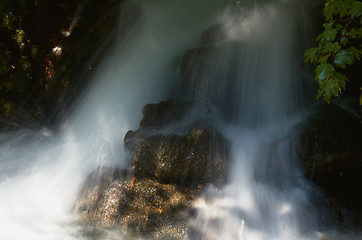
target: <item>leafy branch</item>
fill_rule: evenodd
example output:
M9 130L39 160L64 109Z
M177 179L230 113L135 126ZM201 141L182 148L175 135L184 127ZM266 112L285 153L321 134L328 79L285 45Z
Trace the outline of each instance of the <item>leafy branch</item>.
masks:
M316 66L315 71L315 77L319 84L319 88L317 98L323 97L329 103L332 97L338 97L346 87L347 77L343 72L348 66L353 64L355 60L360 60L362 52L362 45L360 41L362 37L362 2L355 0L327 0L324 6L323 13L326 22L323 24L324 30L316 38L317 47L310 48L305 52L304 57L305 62L309 62ZM360 105L362 105L362 92L360 98Z

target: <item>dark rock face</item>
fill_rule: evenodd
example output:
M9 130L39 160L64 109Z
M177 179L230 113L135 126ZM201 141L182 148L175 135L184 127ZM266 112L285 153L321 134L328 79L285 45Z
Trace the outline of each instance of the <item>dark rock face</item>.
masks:
M217 46L221 45L224 41L225 35L226 35L225 31L225 27L221 24L219 23L215 23L208 28L201 34L200 41L200 46L204 47L211 46Z
M232 93L234 93L233 89L239 87L234 80L234 71L238 62L237 50L236 52L232 45L227 45L220 47L205 47L193 49L185 52L181 64L181 70L182 82L184 89L193 95L201 94L210 102L221 109L226 107L232 109L233 97ZM217 79L219 81L213 81Z
M162 135L145 137L141 139L125 139L128 141L133 141L135 151L133 155L133 159L135 168L135 176L143 178L151 178L164 183L175 183L188 186L209 183L214 183L218 181L225 181L227 168L226 161L228 152L226 142L221 136L206 129L194 129L185 136L173 135Z
M180 184L186 186L195 186L199 184L225 182L228 163L229 143L212 127L202 120L188 121L186 116L192 107L192 102L186 102L182 100L170 100L156 105L146 105L143 111L144 116L141 122L140 128L135 132L129 131L125 137L125 145L131 154L132 162L135 168L135 176L142 178L150 178L163 183L171 183ZM182 120L190 123L184 127L187 133L181 134L165 133L159 127L167 122L176 124Z
M192 101L188 100L174 100L170 100L161 102L157 104L149 104L145 106L142 111L143 117L140 123L141 130L150 129L157 129L162 128L175 122L179 122L184 119L187 112L191 110L192 105Z
M302 128L307 130L300 135L300 144L297 150L300 156L302 167L307 177L321 187L327 194L332 202L338 202L338 205L342 207L361 211L362 193L361 182L362 184L362 130L361 119L351 114L345 110L335 105L322 104L317 108L315 112L307 122L302 124Z
M238 69L243 46L235 42L224 42L224 31L223 26L216 24L207 29L201 36L200 47L186 51L183 56L181 63L182 86L184 91L189 95L208 102L217 107L227 120L232 120L238 115L240 110L238 107L241 100L240 91L241 87L241 82L237 80L238 76Z

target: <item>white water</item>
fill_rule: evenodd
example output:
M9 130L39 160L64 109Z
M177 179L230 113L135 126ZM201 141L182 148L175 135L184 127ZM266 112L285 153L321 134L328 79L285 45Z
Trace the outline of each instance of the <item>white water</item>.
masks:
M74 224L70 209L80 185L87 174L99 165L116 165L121 167L126 165L123 154L123 137L128 129L137 129L143 105L171 97L180 84L179 64L180 58L185 50L198 46L199 34L214 22L220 22L227 27L226 41L243 41L249 49L238 53L235 73L235 87L242 90L235 95L234 101L240 102L236 125L224 127L225 136L233 140L233 161L230 184L223 190L211 190L207 193L212 199L202 198L195 204L200 210L199 215L190 222L202 235L208 235L212 239L317 239L321 216L311 198L316 191L301 179L301 175L296 165L297 160L293 154L293 140L282 140L288 136L288 129L296 119L292 114L298 105L302 70L298 68L299 61L295 45L298 44L298 32L303 24L307 24L301 11L305 9L301 1L266 1L254 8L254 1L241 1L239 6L248 5L245 10L226 7L230 2L220 0L208 1L145 0L140 2L143 9L143 18L125 40L117 44L108 58L104 60L95 76L95 81L73 115L64 126L61 132L55 135L45 130L37 132L23 131L2 136L0 168L0 239L8 240L15 239L82 239ZM223 99L228 93L221 88L222 93L208 90L224 79L217 79L208 71L203 74L209 82L199 89L210 100L213 94L221 94ZM212 61L223 61L222 55ZM109 239L121 239L121 236L114 236Z
M227 9L218 20L226 27L225 42L232 42L233 46L210 60L203 73L199 91L205 96L212 99L216 94L219 101L228 98L227 83L222 85L212 72L223 60L235 65L232 72L227 73L236 89L232 97L238 104L228 110L238 113L232 117L237 121L236 126L227 126L224 132L228 138L232 139L233 161L230 172L231 176L230 184L221 191L212 188L207 196L195 205L201 210L193 223L196 233L189 233L190 240L196 237L198 231L209 239L318 239L318 231L323 225L323 211L317 208L321 206L321 195L305 180L299 169L295 152L295 139L290 137L289 130L298 119L296 115L303 95L302 83L304 74L300 58L302 50L299 44L308 36L307 27L309 23L303 3L298 1L268 1L250 6L250 2L239 2L240 8ZM210 195L216 194L215 199L210 200ZM234 46L239 43L243 45L239 48Z

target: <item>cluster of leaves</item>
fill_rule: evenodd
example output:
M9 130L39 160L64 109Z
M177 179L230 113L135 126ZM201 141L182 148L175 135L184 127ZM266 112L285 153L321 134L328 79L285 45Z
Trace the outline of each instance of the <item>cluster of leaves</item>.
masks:
M28 55L25 51L28 51L27 37L22 25L22 20L20 11L22 6L13 1L3 0L0 4L0 31L1 35L0 42L0 88L13 89L17 87L23 89L26 79L30 78L32 70Z
M33 116L37 117L41 115L41 110L47 103L44 96L48 96L45 79L46 63L47 56L61 39L61 28L69 26L71 19L77 7L77 0L56 0L52 1L40 0L0 0L0 119L6 119L19 118L19 112L24 112L24 116Z
M362 45L361 41L362 35L362 2L355 0L327 0L324 6L323 13L326 22L323 24L324 30L316 39L318 46L308 49L304 55L305 62L309 62L316 65L315 72L315 77L319 83L318 98L323 97L328 103L333 96L339 96L343 90L345 90L348 79L345 73L347 66L353 64L356 60L360 60L362 52ZM360 105L362 105L362 93L360 99Z
M72 1L62 0L51 1L41 0L0 0L0 90L4 89L20 93L27 88L31 88L35 81L37 81L41 63L46 54L50 52L52 47L50 43L55 36L60 33L60 27L69 25L67 17L69 9L73 11L74 7Z

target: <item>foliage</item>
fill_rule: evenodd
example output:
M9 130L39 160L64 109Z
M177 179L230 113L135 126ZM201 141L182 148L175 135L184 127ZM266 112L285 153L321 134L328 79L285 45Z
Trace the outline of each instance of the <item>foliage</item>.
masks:
M0 5L0 30L1 34L0 45L0 89L11 90L16 88L23 89L27 81L27 76L30 76L31 68L28 58L24 56L24 51L26 47L26 36L25 32L21 26L21 20L17 13L17 8L13 2L4 0Z
M333 96L339 96L343 90L345 90L348 79L345 73L348 66L353 64L357 60L361 60L362 48L361 40L362 36L362 2L355 0L326 0L323 10L323 14L325 18L325 22L323 25L323 32L318 35L316 39L318 46L308 49L304 55L305 62L309 62L316 65L315 72L315 77L319 84L318 98L323 97L328 103ZM362 105L362 93L360 99L360 105Z
M76 0L56 0L52 1L40 0L0 0L0 119L4 122L10 122L30 116L33 118L41 118L43 113L42 111L48 102L46 97L51 96L48 91L50 80L46 75L49 71L49 66L55 65L49 60L52 49L61 41L63 36L61 30L70 25L71 18L74 14L77 5Z

